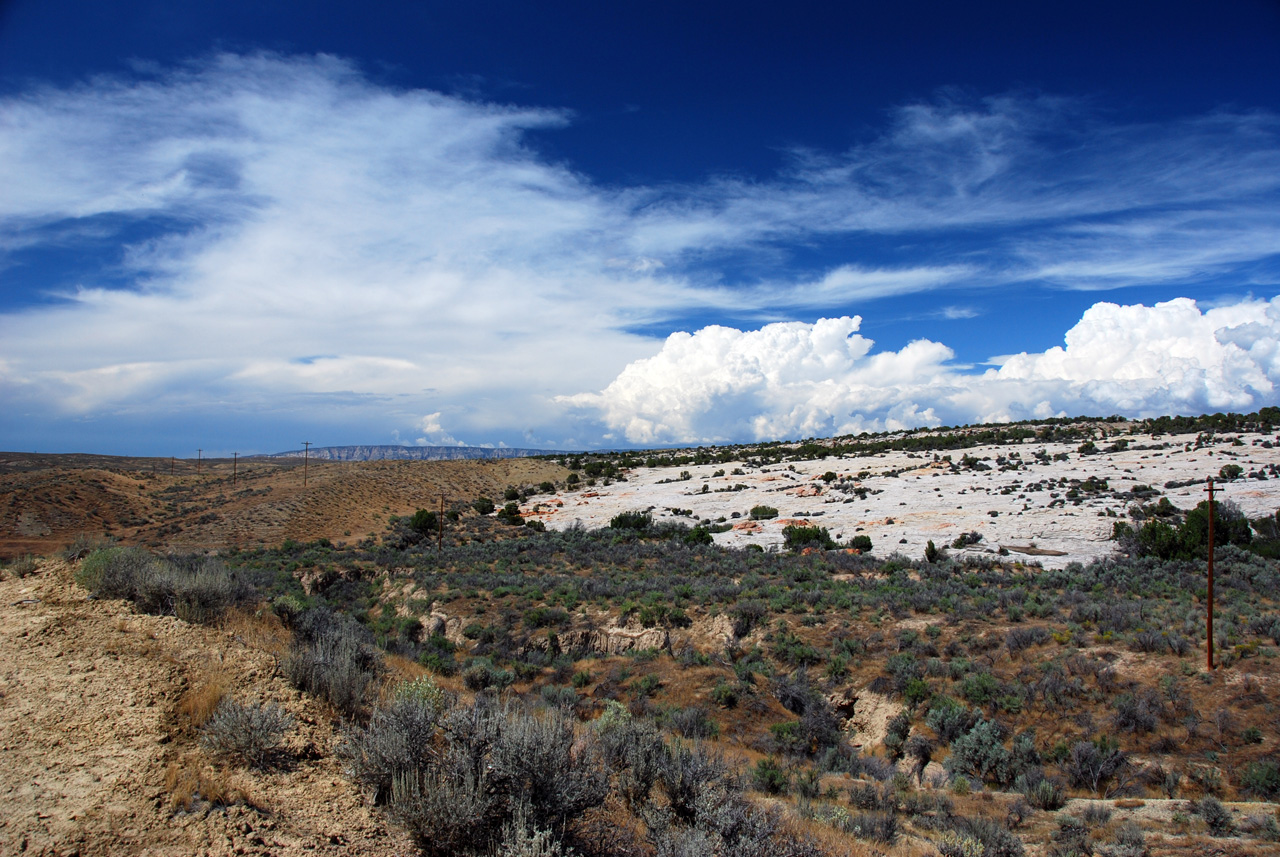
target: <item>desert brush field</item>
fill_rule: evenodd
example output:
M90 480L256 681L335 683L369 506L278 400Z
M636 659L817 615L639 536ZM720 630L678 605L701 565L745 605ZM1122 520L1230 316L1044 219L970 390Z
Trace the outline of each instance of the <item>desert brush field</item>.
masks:
M479 461L308 462L282 458L199 461L0 452L0 852L7 854L942 855L946 857L1260 855L1280 852L1280 669L1280 411L1147 421L1061 420L764 444ZM1215 669L1206 668L1207 524L1215 528ZM1205 503L1208 478L1219 488L1213 516Z

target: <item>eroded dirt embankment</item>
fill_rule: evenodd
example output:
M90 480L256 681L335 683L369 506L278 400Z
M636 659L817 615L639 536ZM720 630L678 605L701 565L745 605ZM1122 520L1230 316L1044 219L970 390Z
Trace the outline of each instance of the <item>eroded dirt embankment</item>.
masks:
M331 854L394 855L413 853L408 840L367 808L330 755L335 737L330 719L276 675L271 655L253 643L251 624L228 630L191 626L172 618L137 615L123 602L91 602L71 580L67 564L46 562L34 576L0 580L0 854L53 855ZM213 677L244 702L273 700L290 710L297 722L281 765L266 773L218 766L202 751L178 712L185 693ZM228 806L210 802L197 792L189 809L175 808L175 780L197 775L220 786Z

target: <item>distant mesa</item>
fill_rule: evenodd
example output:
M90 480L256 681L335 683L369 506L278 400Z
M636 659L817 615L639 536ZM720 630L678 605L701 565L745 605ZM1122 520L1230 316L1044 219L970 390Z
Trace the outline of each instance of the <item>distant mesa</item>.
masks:
M506 459L555 454L563 454L550 450L445 446L363 445L348 446L312 447L309 453L310 459L342 461L406 460ZM303 457L304 451L300 449L270 454L266 454L254 457L269 458Z

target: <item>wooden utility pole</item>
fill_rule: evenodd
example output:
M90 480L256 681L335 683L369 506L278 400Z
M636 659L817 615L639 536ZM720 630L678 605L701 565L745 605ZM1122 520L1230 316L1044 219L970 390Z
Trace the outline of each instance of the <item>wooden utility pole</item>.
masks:
M1211 477L1207 480L1208 504L1208 579L1207 602L1207 670L1214 670L1214 631L1213 627L1214 611L1214 523L1215 511L1214 498L1215 490L1213 481Z
M238 456L238 452L233 452L233 489L236 484L237 474Z
M444 511L444 506L445 498L442 493L440 496L440 509L438 519L438 545L437 543L438 553L442 550L443 529Z
M171 455L171 461L170 472L171 478L174 474L175 457Z
M304 489L307 485L309 453L309 448L312 442L302 442L304 446Z
M197 469L196 470L197 476L200 472L201 461L202 455L202 449L198 449Z

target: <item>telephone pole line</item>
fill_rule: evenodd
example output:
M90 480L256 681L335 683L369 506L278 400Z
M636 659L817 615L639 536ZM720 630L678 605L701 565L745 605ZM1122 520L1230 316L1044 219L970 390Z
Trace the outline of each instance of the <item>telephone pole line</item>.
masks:
M1215 507L1214 503L1215 489L1212 478L1207 478L1208 504L1208 578L1207 601L1207 669L1211 672L1214 668L1214 632L1213 628L1214 618L1214 527Z
M304 489L307 485L309 453L309 448L312 442L302 442L304 446Z

